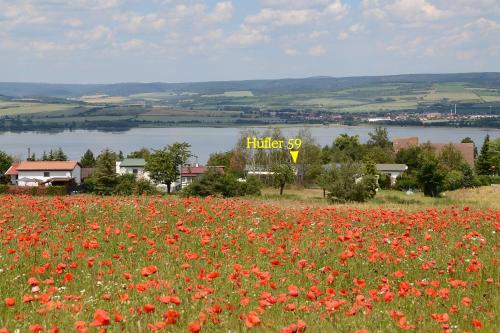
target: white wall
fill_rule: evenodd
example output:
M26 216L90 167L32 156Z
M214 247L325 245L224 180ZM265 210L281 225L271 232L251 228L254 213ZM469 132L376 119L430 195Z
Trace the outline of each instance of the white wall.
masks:
M18 179L27 178L35 179L43 182L48 180L54 177L70 177L74 178L76 183L79 184L81 183L81 168L77 165L73 171L48 170L44 171L18 171ZM38 186L38 182L30 182L18 181L18 186ZM49 177L45 177L43 172L49 172Z
M133 174L133 170L137 168L137 178L143 178L149 180L150 180L149 172L145 171L144 167L125 167L121 166L121 162L116 162L116 173L120 175L129 174Z

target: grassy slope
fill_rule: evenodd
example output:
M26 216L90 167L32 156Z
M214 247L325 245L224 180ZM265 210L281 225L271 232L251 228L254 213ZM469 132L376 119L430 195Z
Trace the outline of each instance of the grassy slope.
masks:
M374 199L366 203L352 203L340 206L363 208L375 208L381 206L390 209L396 209L415 210L424 209L428 207L439 207L452 206L461 207L468 206L480 209L490 209L500 210L500 186L488 186L484 187L471 189L465 189L444 193L441 198L435 198L424 197L422 193L416 193L412 195L408 195L401 191L389 190L383 190L379 191ZM267 188L263 190L263 200L286 206L292 206L298 203L308 205L329 205L323 198L323 192L319 189L286 189L282 198L277 190L272 188Z

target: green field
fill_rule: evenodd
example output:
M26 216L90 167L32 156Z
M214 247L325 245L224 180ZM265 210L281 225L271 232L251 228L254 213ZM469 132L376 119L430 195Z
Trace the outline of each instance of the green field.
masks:
M47 113L61 111L68 111L76 107L75 105L67 104L52 104L38 103L20 102L0 101L0 116L11 116L31 114L42 113Z

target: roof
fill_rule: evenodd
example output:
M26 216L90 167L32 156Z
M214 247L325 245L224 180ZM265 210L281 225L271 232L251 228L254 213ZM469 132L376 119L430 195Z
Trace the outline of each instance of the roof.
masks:
M219 172L224 172L224 167L222 166L204 166L198 165L200 166L182 166L181 169L181 176L184 177L196 177L200 175L205 173L208 169L213 169Z
M419 141L418 137L409 137L405 138L394 138L393 141L393 147L396 154L399 150L406 149L413 146L417 146L419 145Z
M464 159L469 165L469 166L474 167L474 144L472 143L451 143L452 146L458 150L461 154ZM448 144L442 143L431 143L431 148L432 146L435 150L437 154L439 154L443 148L449 145L451 144L449 143Z
M17 170L17 166L18 168L19 164L14 164L9 167L9 168L5 173L5 175L9 176L13 176L18 174Z
M76 166L81 165L76 161L26 161L20 163L17 167L17 171L68 171L75 170Z
M398 171L402 172L408 169L407 165L405 164L376 164L376 167L378 171Z
M145 159L139 158L127 158L123 160L120 165L122 167L145 167L146 163Z

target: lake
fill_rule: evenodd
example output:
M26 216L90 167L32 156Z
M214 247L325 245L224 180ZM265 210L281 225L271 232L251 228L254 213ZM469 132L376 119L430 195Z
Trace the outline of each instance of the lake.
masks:
M55 133L31 132L16 133L10 132L0 133L0 149L22 159L26 158L28 148L39 157L46 151L61 147L70 159L79 159L87 149L91 149L95 154L106 148L116 151L122 150L124 154L144 147L157 149L174 142L187 142L191 144L193 154L198 156L198 163L205 163L212 152L221 152L233 148L244 128L179 127L180 128L135 128L125 132L107 132L80 130ZM480 148L486 134L490 134L491 140L500 137L500 129L461 128L387 127L390 138L415 136L419 138L421 142L430 141L437 143L459 142L465 137L470 136ZM363 143L369 138L368 133L374 130L372 126L313 126L308 127L318 143L322 145L331 144L336 136L345 133L352 135L358 135ZM301 127L280 127L286 138L294 137Z

